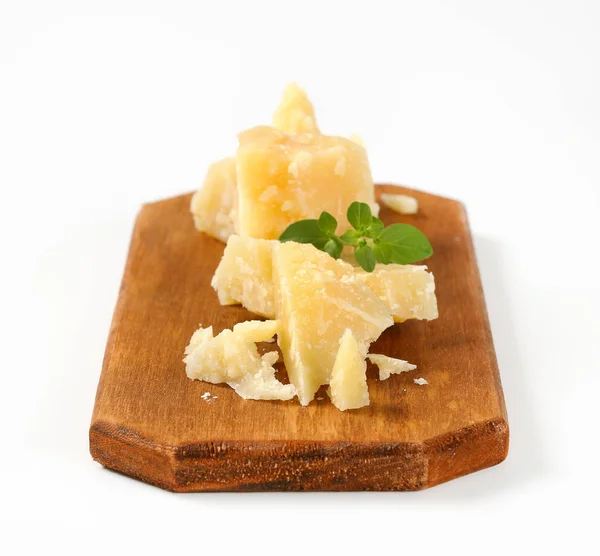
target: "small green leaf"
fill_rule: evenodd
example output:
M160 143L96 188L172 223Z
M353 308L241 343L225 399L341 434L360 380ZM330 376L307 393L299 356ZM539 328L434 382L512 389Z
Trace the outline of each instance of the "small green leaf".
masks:
M372 272L375 267L376 263L376 257L373 248L367 245L362 246L357 248L354 254L356 259L359 264L364 270L368 272Z
M337 238L332 238L324 245L323 250L333 257L335 259L339 259L343 250L343 243Z
M377 217L373 216L372 221L369 227L365 231L365 236L374 239L378 238L384 228L384 223Z
M433 250L426 236L419 230L415 227L410 225L397 223L385 228L379 236L379 245L388 245L391 249L390 263L407 264L426 259L433 254Z
M341 241L347 245L356 246L359 240L362 236L361 233L354 230L348 230L340 236Z
M372 214L369 204L356 201L349 206L347 213L347 218L350 224L357 230L364 229L372 224Z
M321 250L330 238L319 228L317 219L309 219L307 220L302 220L292 224L282 233L279 239L282 242L293 241L299 243L309 243Z
M392 249L390 245L385 243L379 243L374 245L373 249L377 262L384 264L389 264L392 256Z
M334 234L337 227L337 221L334 216L329 213L324 211L321 214L318 220L318 226L323 232L327 234Z

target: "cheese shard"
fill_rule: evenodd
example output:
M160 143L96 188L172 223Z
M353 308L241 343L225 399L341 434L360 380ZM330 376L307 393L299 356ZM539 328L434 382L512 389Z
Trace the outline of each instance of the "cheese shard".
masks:
M381 194L381 200L383 204L400 214L416 214L418 211L418 202L416 198L407 195L397 194L385 194Z
M259 315L269 318L275 318L274 287L272 273L272 254L273 248L272 241L252 238L242 238L233 234L229 239L221 260L211 282L212 287L216 290L221 305L230 305L240 303L250 311Z
M411 364L406 361L378 354L370 354L366 357L374 364L378 366L379 372L379 380L385 380L393 374L398 374L411 371L417 368L416 365Z
M278 242L274 240L258 240L251 238L241 238L234 235L229 240L221 261L212 280L212 286L216 290L222 306L240 303L249 311L271 319L276 318L275 301L275 293L273 283L273 267L271 255L274 247ZM377 265L373 273L368 273L355 266L350 266L357 279L364 282L384 304L396 322L402 322L409 319L420 319L431 320L437 318L438 312L434 278L426 266L389 264L391 265Z
M290 384L284 385L276 379L274 365L278 357L278 352L270 352L260 357L255 342L269 341L278 331L280 324L276 321L248 321L234 326L233 330L224 330L214 338L212 327L201 328L194 333L185 351L186 372L189 378L214 383L228 383L243 399L287 400L292 399L296 394L294 386Z
M291 242L283 243L275 242L273 254L273 269L275 286L277 315L280 323L278 339L290 381L296 388L301 405L308 405L321 385L329 383L339 346L339 342L346 329L350 329L356 342L365 353L369 344L378 338L382 331L392 325L393 321L387 309L375 295L364 283L353 279L354 271L350 265L334 258L310 245Z
M224 242L235 232L237 216L237 200L236 167L235 158L226 158L209 166L203 186L193 195L191 202L191 210L196 228Z
M304 90L300 88L296 83L290 83L285 89L280 103L273 117L273 126L280 131L291 134L314 134L319 133L312 104Z
M368 273L359 268L355 269L356 279L362 281L373 291L389 310L393 317L395 322L403 322L408 319L427 320L432 320L438 317L437 299L435 293L435 283L433 274L427 271L427 267L423 265L406 265L390 264L388 265L377 265L372 273Z
M238 235L266 239L277 239L289 225L299 220L319 217L322 211L329 211L340 223L337 232L341 233L350 226L346 218L346 210L353 201L360 201L370 204L375 212L378 208L375 201L373 184L366 151L363 147L347 139L316 134L289 135L270 127L260 126L240 133L236 167L238 190Z
M351 330L347 329L341 338L333 369L328 392L332 402L339 410L357 409L370 404L368 388L366 378L366 365L364 353L354 337Z

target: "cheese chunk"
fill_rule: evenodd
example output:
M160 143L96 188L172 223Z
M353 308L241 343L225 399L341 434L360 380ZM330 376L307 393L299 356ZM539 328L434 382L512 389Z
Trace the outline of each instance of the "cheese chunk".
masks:
M321 385L328 384L344 330L350 329L358 345L366 353L368 344L378 338L382 331L394 323L387 309L364 283L352 279L354 271L351 266L320 251L311 245L291 242L283 243L276 242L274 246L273 264L276 298L276 310L280 324L278 338L290 382L295 385L301 405L308 405Z
M391 374L398 374L411 371L417 368L416 365L411 364L406 361L389 357L384 355L372 354L367 356L372 363L378 366L379 372L379 380L385 380L391 376Z
M229 239L222 258L211 282L212 287L216 290L221 305L229 305L240 303L250 311L268 318L275 318L274 288L272 274L272 254L273 248L272 241L249 238L242 238L233 234Z
M194 333L185 351L186 372L189 378L214 383L227 383L242 397L246 399L288 400L293 398L296 393L293 384L284 385L276 379L274 365L278 358L277 351L267 353L260 357L255 342L269 341L278 331L280 324L276 321L248 321L234 326L233 330L224 330L214 338L212 327L201 328Z
M384 265L378 264L372 273L368 273L357 267L355 271L357 279L365 283L387 307L394 318L395 322L402 322L409 319L432 320L438 317L437 299L435 293L434 275L427 271L427 266L411 265L402 265L394 264Z
M320 135L288 135L273 128L262 126L245 131L239 135L239 147L237 153L237 166L239 235L267 239L277 239L290 224L303 219L318 218L322 211L329 211L339 221L338 234L350 227L346 218L347 207L354 201L369 203L375 211L378 207L374 200L374 189L365 148L347 139Z
M225 158L209 167L203 186L193 195L191 202L191 210L196 228L224 242L235 232L237 216L237 192L235 158Z
M273 266L271 256L273 248L278 242L274 240L260 240L231 236L212 282L222 305L241 304L250 311L268 318L276 318L275 297L273 282ZM390 264L392 265L377 265L373 273L368 273L355 266L350 267L358 280L364 282L384 304L396 322L402 322L409 319L420 319L431 320L437 318L438 314L434 277L427 270L427 266Z
M291 134L315 134L319 132L315 118L314 109L312 104L304 90L294 83L291 83L285 88L281 102L274 115L273 120L273 126L280 131Z
M410 196L399 194L384 194L381 195L381 200L383 204L400 214L416 214L418 211L418 202L416 198Z
M350 409L356 409L368 405L370 401L366 377L366 365L364 353L354 337L351 330L347 329L342 336L333 368L328 392L332 402L339 410L344 411Z

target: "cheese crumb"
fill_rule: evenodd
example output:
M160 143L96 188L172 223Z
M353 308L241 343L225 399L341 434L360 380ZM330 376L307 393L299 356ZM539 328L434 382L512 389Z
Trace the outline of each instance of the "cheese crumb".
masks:
M428 381L426 379L422 378L415 378L414 381L415 384L422 385L427 385L428 383Z
M261 357L258 353L256 343L270 339L278 332L279 322L272 321L249 321L237 324L232 330L224 330L214 338L211 327L205 329L201 328L193 334L190 343L185 351L186 372L189 378L214 383L228 383L243 399L291 400L296 394L295 387L290 384L284 385L275 378L274 364L278 358L278 352L269 352ZM210 391L200 396L206 401L210 401Z
M391 374L398 374L411 371L417 368L416 365L411 364L406 361L382 355L375 354L371 354L367 357L372 363L378 366L379 370L379 380L385 380L390 377Z
M418 211L418 202L416 198L410 196L398 194L384 194L381 195L381 200L383 204L400 214L416 214Z

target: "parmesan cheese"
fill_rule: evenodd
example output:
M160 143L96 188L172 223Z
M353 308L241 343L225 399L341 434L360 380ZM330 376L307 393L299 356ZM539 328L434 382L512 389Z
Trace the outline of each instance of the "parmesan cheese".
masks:
M298 220L318 217L323 210L332 213L340 223L340 233L349 227L345 217L347 208L354 200L369 203L375 215L380 207L375 203L374 188L366 151L360 140L322 135L317 126L312 105L305 92L292 83L286 89L273 118L273 127L259 126L239 134L239 146L235 157L221 160L210 167L203 185L192 198L191 209L197 229L225 242L233 234L260 239L277 239L288 225Z
M236 235L232 235L227 243L224 253L211 282L212 287L216 290L221 305L230 305L240 303L250 311L267 318L275 318L274 288L272 274L272 256L273 246L271 241L251 238L241 238Z
M321 385L329 383L342 336L349 328L360 349L366 353L368 345L379 337L382 331L393 324L388 310L363 282L352 280L353 270L347 263L333 258L309 244L275 242L273 256L273 272L275 285L277 317L280 323L278 339L290 381L296 388L301 405L308 405Z
M235 158L226 158L210 166L203 185L193 196L191 202L191 210L196 228L221 241L226 242L231 234L236 231L237 211L237 194L235 162Z
M250 311L268 318L276 318L274 297L272 251L278 241L260 240L231 236L211 285L217 292L221 304L226 305L240 303ZM364 282L384 304L396 322L402 322L409 319L420 319L431 320L437 318L438 314L434 277L425 266L392 264L390 265L377 265L373 273L367 273L359 267L348 265L346 268L349 274L354 276L353 280Z
M385 194L381 194L381 200L383 204L400 214L416 214L418 211L418 202L416 198L407 195L397 194Z
M240 133L236 160L236 167L238 191L238 235L275 240L290 224L302 219L317 218L322 211L328 211L340 221L339 233L349 228L346 218L346 210L353 201L360 201L370 204L375 212L379 208L375 203L373 182L365 149L352 141L339 137L332 137L319 134L291 135L270 127L260 126Z
M391 376L391 374L398 374L411 371L417 368L416 365L413 365L403 360L397 359L383 355L375 354L370 354L366 357L374 364L378 366L379 372L379 380L385 380Z
M438 317L437 299L435 293L435 283L433 274L427 271L427 266L417 265L402 265L394 264L384 265L378 264L373 272L369 273L359 268L355 269L356 278L366 284L388 308L393 317L395 322L403 322L410 319L425 320L432 320Z
M361 407L369 405L370 401L366 377L366 364L363 350L354 337L350 329L346 329L340 341L338 350L335 360L328 392L332 402L339 410L357 409Z
M273 117L273 126L280 131L291 134L312 134L319 133L312 104L304 90L294 83L291 83L285 88L281 102Z
M211 327L198 329L193 335L185 351L186 372L189 378L201 380L212 383L227 383L242 397L246 399L288 400L293 398L296 393L293 385L284 385L275 378L275 370L273 366L279 356L276 351L267 353L260 357L256 346L256 342L269 341L278 331L279 325L278 321L248 321L234 326L233 330L224 330L215 337Z

